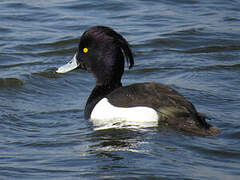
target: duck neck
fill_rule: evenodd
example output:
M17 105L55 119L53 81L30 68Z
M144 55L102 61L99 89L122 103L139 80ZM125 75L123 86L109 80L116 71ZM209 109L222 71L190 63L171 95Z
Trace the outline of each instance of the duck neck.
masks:
M86 104L85 109L84 115L85 119L90 119L90 116L93 109L98 102L108 94L112 92L114 90L122 86L121 82L118 83L114 82L116 83L101 84L97 84L92 91L88 99Z

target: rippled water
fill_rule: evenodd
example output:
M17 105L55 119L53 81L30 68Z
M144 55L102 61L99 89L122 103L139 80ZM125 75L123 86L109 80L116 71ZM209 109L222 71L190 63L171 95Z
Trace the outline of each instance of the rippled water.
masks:
M142 179L236 179L240 178L240 147L239 143L240 133L240 35L240 2L236 0L227 1L221 0L206 1L190 0L174 0L152 1L147 0L117 1L80 1L72 0L58 1L54 0L46 1L13 0L0 2L0 152L0 179L129 179L133 178ZM146 81L155 81L167 84L179 91L196 106L198 110L209 117L209 122L222 130L222 134L211 137L201 137L189 135L166 128L126 129L94 131L92 124L83 118L83 112L86 100L94 85L94 81L90 74L79 70L63 75L55 74L56 67L65 63L71 58L76 50L80 35L88 28L97 25L103 25L112 27L123 35L130 43L134 53L136 66L130 70L126 69L122 83L127 84Z

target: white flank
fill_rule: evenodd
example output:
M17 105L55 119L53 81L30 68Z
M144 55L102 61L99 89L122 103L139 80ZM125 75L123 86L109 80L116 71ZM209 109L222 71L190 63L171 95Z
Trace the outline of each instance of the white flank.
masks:
M104 98L98 102L94 108L91 114L90 118L95 127L99 127L96 129L103 129L117 127L138 127L142 128L149 127L156 127L158 124L158 115L156 111L154 109L147 107L142 106L125 108L121 107L116 107L110 104L107 98Z

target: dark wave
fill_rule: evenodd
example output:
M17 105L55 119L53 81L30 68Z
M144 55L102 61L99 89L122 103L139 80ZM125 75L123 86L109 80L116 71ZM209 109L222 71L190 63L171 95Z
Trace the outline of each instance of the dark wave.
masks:
M48 69L44 71L39 72L35 72L28 74L22 74L20 77L21 79L14 77L0 78L0 88L17 88L21 87L27 83L31 83L31 80L34 77L40 76L49 79L54 79L59 77L59 76L56 72L56 68L54 67L49 69ZM7 68L6 66L5 68ZM30 81L28 81L29 79Z
M32 44L26 44L25 43L24 48L45 48L54 47L54 48L58 47L62 47L67 45L71 45L75 44L79 42L79 38L74 38L70 39L60 40L58 41L46 43ZM21 47L20 45L19 47Z
M230 46L211 46L196 48L189 49L185 50L175 49L168 49L168 51L171 51L183 53L210 53L219 52L234 51L238 51L240 50L240 46L236 45L232 45Z
M71 53L75 51L77 47L79 40L78 38L74 38L74 39L61 40L53 42L46 43L30 44L22 44L18 45L15 47L13 47L19 51L15 53L11 53L14 55L21 56L25 55L34 56L42 56L55 55L59 55ZM5 53L0 53L3 54Z
M37 53L37 55L42 56L48 56L46 57L50 56L54 56L52 55L58 56L72 54L74 55L76 53L76 49L74 48L70 49L65 49L57 50L49 51L41 52Z
M185 66L167 67L162 66L160 67L153 67L155 68L149 67L149 68L147 67L135 69L125 71L129 74L149 74L157 72L161 73L177 71L185 72L202 71L206 71L223 70L240 70L240 64L231 64L229 65L220 64L216 65L211 65L201 66L193 67Z
M232 65L219 65L207 66L203 66L195 68L193 69L200 71L205 70L209 71L210 70L239 70L240 68L240 64L234 64Z
M240 20L240 18L234 17L226 17L225 16L224 21L235 22L239 22Z
M58 78L59 76L60 75L56 73L56 69L58 68L51 68L50 70L42 72L32 73L33 76L37 75L38 77L38 75L43 77L50 78L50 79L53 78Z
M162 34L162 36L174 36L179 35L177 36L192 35L205 35L209 34L208 32L204 31L204 28L200 28L202 27L198 28L194 28L184 29L176 31L169 33Z
M45 63L43 62L26 62L24 63L20 63L10 64L4 65L0 65L0 69L3 68L10 68L19 66L32 65L41 65Z
M15 88L20 87L25 84L24 83L22 80L15 78L0 78L0 88L10 88L8 87Z

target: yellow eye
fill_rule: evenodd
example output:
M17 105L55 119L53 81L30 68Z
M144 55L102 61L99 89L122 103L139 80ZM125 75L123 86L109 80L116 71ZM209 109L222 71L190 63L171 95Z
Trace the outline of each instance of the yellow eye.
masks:
M89 52L88 51L88 48L84 48L83 51L85 53Z

